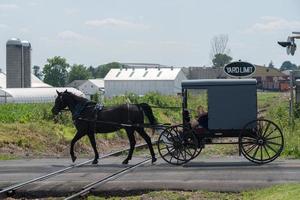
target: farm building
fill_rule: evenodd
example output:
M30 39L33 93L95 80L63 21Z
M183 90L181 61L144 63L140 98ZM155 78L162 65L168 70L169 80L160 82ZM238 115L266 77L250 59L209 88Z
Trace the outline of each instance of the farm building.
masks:
M66 87L73 87L77 89L80 87L78 86L80 86L88 80L75 80L70 83L66 85L68 86Z
M104 79L105 89L105 96L110 97L114 96L123 95L126 93L134 93L138 95L143 95L150 92L156 92L167 95L172 95L177 94L181 92L181 81L187 79L180 68L170 68L131 68L115 69L111 69Z
M6 88L6 75L4 73L0 72L0 88Z
M39 103L54 102L57 95L56 90L60 92L62 92L66 90L75 94L78 95L85 97L83 93L80 91L76 89L72 88L56 88L50 87L52 88L5 88L7 89L1 88L0 91L0 103Z
M45 83L36 77L35 75L31 74L31 87L34 88L44 88L53 87ZM7 77L5 73L1 72L0 73L0 88L6 88L6 79Z
M79 85L77 89L84 93L88 99L92 99L90 98L97 93L101 95L104 94L104 80L102 79L88 79L80 85Z

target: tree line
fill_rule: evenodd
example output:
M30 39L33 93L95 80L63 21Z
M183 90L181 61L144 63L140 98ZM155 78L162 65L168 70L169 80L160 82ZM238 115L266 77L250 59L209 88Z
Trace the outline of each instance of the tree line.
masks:
M38 78L43 79L44 82L51 85L55 87L63 87L75 80L84 80L96 78L104 78L111 68L120 68L121 64L117 62L113 62L106 64L100 65L97 67L90 66L88 67L82 64L76 64L70 65L64 57L56 56L52 58L48 58L46 63L42 71L39 66L34 66L33 69L34 73Z

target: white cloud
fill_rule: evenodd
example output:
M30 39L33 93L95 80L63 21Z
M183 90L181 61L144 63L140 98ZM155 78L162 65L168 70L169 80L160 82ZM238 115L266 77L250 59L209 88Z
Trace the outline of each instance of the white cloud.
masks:
M58 33L56 38L53 39L45 37L41 38L42 40L46 40L50 41L52 40L58 42L65 42L65 44L73 44L71 45L77 44L81 44L97 46L101 46L103 44L98 39L80 34L70 30L66 30Z
M8 25L4 24L0 24L0 29L4 29L8 28Z
M79 13L79 10L75 8L66 8L64 11L66 15L73 15Z
M149 27L145 25L140 23L136 23L124 20L117 19L111 18L107 18L103 19L89 20L85 22L86 25L96 27L113 27L130 28L140 28L144 29Z
M123 41L128 45L137 47L152 48L157 48L155 47L163 48L188 49L193 49L201 47L201 45L196 43L187 42L183 41L141 41L129 40L125 40L127 41Z
M181 47L191 47L198 46L197 44L188 42L178 41L162 41L158 43L165 46L172 46L176 47L174 46Z
M246 30L245 32L269 32L283 30L289 30L293 31L297 29L300 29L300 21L294 20L289 20L282 18L270 16L263 16L265 17L261 17L261 21L256 23Z
M0 4L0 11L10 10L18 8L19 7L15 4Z
M57 34L59 35L57 35L59 39L68 40L83 40L85 37L78 33L68 30L64 31L61 32Z
M29 2L28 4L29 6L34 7L38 5L38 3L36 2Z
M21 31L19 32L25 33L29 33L30 32L30 28L26 27L23 27L19 29Z

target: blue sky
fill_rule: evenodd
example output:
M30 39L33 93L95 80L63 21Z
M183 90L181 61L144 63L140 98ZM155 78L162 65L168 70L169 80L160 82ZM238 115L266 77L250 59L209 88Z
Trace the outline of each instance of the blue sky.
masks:
M32 64L42 66L46 63L46 59L57 55L65 57L70 64L76 63L95 66L112 61L127 62L143 62L158 63L173 66L210 66L210 42L213 37L220 34L227 34L229 38L228 48L231 50L230 55L236 60L240 59L255 64L268 64L272 59L276 67L280 67L283 61L288 60L300 66L300 48L296 52L294 57L286 55L285 49L279 47L276 41L285 40L292 31L300 31L300 0L254 0L250 1L234 0L212 0L208 1L198 0L154 0L150 1L142 0L72 0L0 0L0 68L5 69L5 45L8 38L16 37L30 41L32 45ZM297 44L300 47L300 39Z

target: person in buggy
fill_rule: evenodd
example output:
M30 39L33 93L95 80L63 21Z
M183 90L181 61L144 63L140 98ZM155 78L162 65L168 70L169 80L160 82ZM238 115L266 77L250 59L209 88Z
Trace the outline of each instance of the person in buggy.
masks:
M201 128L208 129L208 112L205 111L204 107L200 105L200 106L197 107L197 115L195 120L194 118L191 122L191 127L194 128Z

